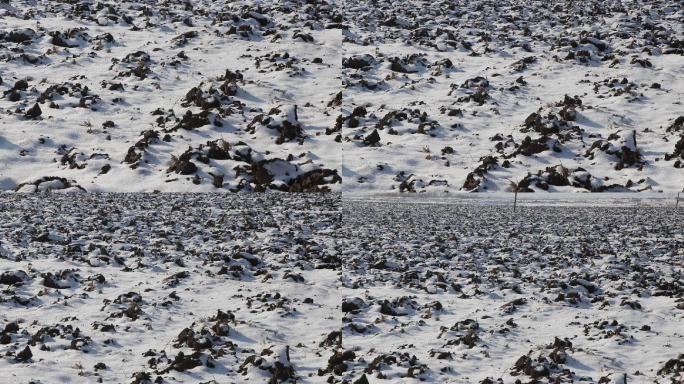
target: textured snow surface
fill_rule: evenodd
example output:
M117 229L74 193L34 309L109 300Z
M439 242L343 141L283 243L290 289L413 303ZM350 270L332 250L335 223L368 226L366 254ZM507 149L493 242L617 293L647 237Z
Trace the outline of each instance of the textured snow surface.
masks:
M145 383L163 376L163 383L200 382L272 382L301 377L304 382L323 381L316 374L340 343L340 269L334 235L339 231L339 198L334 195L288 198L286 194L231 197L216 194L170 195L83 195L75 202L72 195L53 194L49 199L4 194L0 203L0 382L81 383ZM20 355L27 346L33 356Z
M270 188L288 191L302 191L340 189L341 147L332 132L340 106L330 102L340 90L341 47L340 8L325 3L285 2L256 4L252 2L198 1L14 1L0 3L0 188L32 192L43 177L61 177L90 192L105 191L246 191ZM37 189L58 189L58 184Z
M400 383L413 382L454 383L529 382L650 383L679 383L683 379L684 243L681 220L670 207L561 207L550 205L521 206L514 215L510 207L477 203L385 202L342 201L340 195L256 194L55 194L49 195L0 194L0 370L6 382L227 383Z
M669 208L558 207L551 205L519 208L518 212L496 205L405 204L396 202L344 202L343 207L344 246L340 256L343 261L343 348L354 351L354 358L349 360L345 377L356 378L365 373L370 382L509 383L517 382L682 383L682 323L684 319L684 239L680 217Z
M0 0L0 384L9 383L319 383L342 384L399 383L684 383L684 235L681 212L673 207L684 182L684 9L680 0L608 1L370 0Z
M328 190L361 193L509 191L512 181L524 192L679 191L684 185L684 12L680 1L612 1L549 2L527 1L376 1L346 0L314 1L92 1L2 0L0 12L0 189L28 192L48 190L131 192L176 191Z
M524 1L346 1L345 15L349 28L343 31L344 191L383 192L507 191L512 180L525 191L675 191L684 188L684 173L680 147L684 149L683 125L684 65L684 9L679 1L641 2L603 1L554 2Z

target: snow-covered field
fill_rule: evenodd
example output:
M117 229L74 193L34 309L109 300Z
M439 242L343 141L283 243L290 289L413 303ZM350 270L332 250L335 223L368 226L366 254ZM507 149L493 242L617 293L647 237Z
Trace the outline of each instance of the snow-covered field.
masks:
M265 3L212 1L109 1L0 1L0 177L0 188L28 191L77 186L90 192L175 191L243 191L273 189L292 191L340 189L341 150L334 129L341 101L334 99L340 88L341 14L339 8L324 3L307 5L303 2ZM47 180L43 177L61 177L67 180Z
M343 204L343 287L343 348L353 351L344 377L354 378L365 373L371 382L420 380L444 383L578 382L601 383L680 383L684 378L684 331L684 236L681 209L677 217L671 207L650 208L559 207L552 204L523 207L514 214L509 207L479 204L447 204L355 201Z
M92 191L245 191L271 189L290 191L330 190L357 193L508 191L513 181L525 192L680 191L684 185L684 12L681 1L506 1L502 2L442 0L396 1L337 0L321 1L92 1L1 0L0 15L0 188L27 191L72 187Z
M681 0L505 1L472 0L0 0L0 384L9 383L404 383L684 383L684 196L678 213L673 207L684 185L684 12Z
M671 207L522 205L515 214L508 206L464 201L460 203L342 201L339 194L310 195L126 194L49 195L2 194L0 200L0 369L5 383L110 382L123 383L242 382L359 383L428 381L433 383L546 382L633 383L680 383L684 372L684 279L684 236L680 218Z
M672 191L684 188L682 153L684 146L684 9L680 1L639 2L611 1L379 1L347 0L344 14L350 28L343 30L344 191L408 192L507 191L512 180L528 191Z
M244 383L286 382L288 378L301 378L302 382L323 382L318 374L341 341L340 261L336 241L340 226L338 194L310 197L279 195L222 196L210 194L139 195L88 194L75 202L72 195L55 194L50 198L4 194L0 198L0 383L148 383L147 379L165 383Z

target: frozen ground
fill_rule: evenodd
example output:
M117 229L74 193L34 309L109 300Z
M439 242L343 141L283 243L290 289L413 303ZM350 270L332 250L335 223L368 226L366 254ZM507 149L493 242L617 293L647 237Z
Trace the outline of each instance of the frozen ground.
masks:
M606 383L681 383L684 365L682 324L684 320L684 240L680 211L677 217L671 208L558 207L551 204L524 207L513 215L509 206L473 203L449 204L356 201L343 203L343 282L344 290L343 347L350 352L344 377L351 379L364 374L370 382L509 383L575 382Z
M322 382L317 370L327 366L327 360L340 343L340 267L335 238L339 231L339 199L335 194L315 197L260 195L229 197L210 194L176 195L84 195L76 202L71 195L53 195L48 199L7 194L0 196L0 373L1 383L149 383L148 379L160 383L244 383L284 382L293 377L302 382Z
M684 188L684 174L681 149L684 145L684 58L684 9L679 1L581 1L571 2L511 1L378 1L350 0L346 2L343 48L344 190L352 192L407 192L508 191L511 180L529 192L675 191Z
M118 0L0 0L0 383L30 383L374 383L684 383L684 240L680 214L673 209L676 194L684 185L684 8L679 0L620 1L358 0ZM521 192L518 212L510 210L513 190Z
M341 101L334 96L340 91L341 12L333 3L222 1L62 1L2 0L0 8L0 188L27 191L75 187L92 191L245 191L271 189L298 191L340 189L341 149L333 130ZM62 177L57 181L43 177Z
M509 206L477 202L341 201L339 194L309 196L277 194L88 194L75 201L73 194L32 195L0 194L0 372L15 383L97 382L134 383L384 383L431 382L435 383L554 382L625 383L681 383L684 372L683 340L684 304L684 240L681 219L671 207L558 207L550 203L524 206L514 215Z
M528 192L678 191L684 187L684 11L680 1L464 1L367 1L363 0L293 1L178 1L1 0L0 15L0 189L29 191L64 188L117 192L187 191L326 190L365 193L427 192L438 193L508 191L512 181Z

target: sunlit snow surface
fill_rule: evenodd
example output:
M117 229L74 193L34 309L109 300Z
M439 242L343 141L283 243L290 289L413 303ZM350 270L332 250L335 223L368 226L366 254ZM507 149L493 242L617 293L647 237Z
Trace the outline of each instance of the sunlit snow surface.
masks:
M682 100L684 93L684 10L680 2L562 1L379 1L348 0L344 11L348 29L343 30L344 190L352 192L449 191L507 191L511 180L537 192L612 191L675 191L684 188L684 174L681 155L672 156L678 141L684 149L684 127L674 123L684 114Z
M579 207L522 201L514 214L509 203L485 204L479 200L361 201L341 200L339 195L237 194L136 194L42 195L4 194L0 196L0 366L3 376L17 382L145 382L147 378L164 382L334 382L392 382L477 383L500 379L507 383L551 378L558 381L615 382L646 382L680 380L684 311L682 209L676 214L672 205L606 207L599 201Z
M14 1L0 3L0 189L15 189L25 183L31 184L20 190L31 192L36 181L44 177L62 177L90 192L215 191L246 191L269 188L287 190L340 189L341 146L332 131L341 105L331 102L340 89L341 47L340 10L331 2L305 6L304 2L264 2L261 7L250 1L120 1L114 2ZM313 186L290 188L298 176L319 170L328 170Z
M53 195L49 199L11 195L0 196L0 369L3 382L90 382L129 383L146 374L163 377L165 382L269 382L276 361L296 370L289 376L307 377L326 367L327 359L339 344L341 318L340 269L335 237L339 230L339 198L334 195L313 197L280 195L229 196L208 194L156 195L82 195L76 202L71 195ZM33 357L26 362L18 355L28 345ZM276 358L289 351L289 358Z
M676 194L684 185L684 9L679 1L520 1L392 0L174 1L0 0L0 383L412 383L684 383L684 230L684 200L675 211ZM512 211L513 189L519 190L516 211ZM331 193L290 195L274 191Z
M679 1L618 2L448 1L367 1L363 0L309 1L119 1L115 2L3 0L0 5L0 189L18 189L25 192L78 186L88 191L131 192L174 191L328 190L361 193L507 191L513 181L529 192L676 191L684 187L684 22L684 11Z
M681 368L684 309L682 274L684 266L684 240L681 208L677 216L671 207L640 207L634 204L617 207L603 207L600 201L580 207L555 205L553 200L522 206L514 214L510 205L473 201L431 203L429 199L408 202L398 199L384 202L347 201L343 205L343 284L345 288L343 330L343 348L355 351L345 377L354 378L364 373L371 382L418 382L460 383L527 382L623 382L626 373L628 382L678 382L682 376Z

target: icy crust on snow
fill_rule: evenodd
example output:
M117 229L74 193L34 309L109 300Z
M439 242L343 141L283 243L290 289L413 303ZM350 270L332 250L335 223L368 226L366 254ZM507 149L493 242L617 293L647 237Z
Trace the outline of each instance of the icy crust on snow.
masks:
M340 256L343 262L343 353L340 382L401 383L419 382L450 383L533 383L551 382L632 383L680 383L684 378L684 356L682 352L684 312L684 240L680 213L676 216L671 208L615 208L538 206L520 208L514 215L510 208L493 205L405 204L401 202L355 202L343 202L343 244Z
M0 363L1 381L23 383L87 382L124 383L240 383L325 382L319 371L327 368L328 359L340 345L340 263L336 237L339 231L339 194L308 196L281 194L220 195L216 194L117 194L49 195L4 194L0 196Z
M111 2L14 0L0 4L0 189L25 192L64 189L66 183L90 192L187 191L245 191L274 189L294 192L340 190L341 145L334 129L340 105L334 101L340 86L341 12L334 2L307 2L123 1ZM44 177L52 178L41 187Z
M343 48L343 98L344 192L405 192L510 191L510 182L516 183L523 192L679 191L684 187L684 80L684 10L678 1L623 2L619 1L549 2L511 1L376 1L346 0Z

